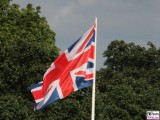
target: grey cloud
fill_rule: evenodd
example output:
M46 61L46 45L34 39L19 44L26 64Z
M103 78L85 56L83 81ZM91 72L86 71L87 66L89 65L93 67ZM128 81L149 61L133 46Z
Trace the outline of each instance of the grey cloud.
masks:
M160 7L160 0L46 0L48 1L40 0L13 0L13 2L20 4L23 8L27 3L31 3L35 6L39 5L42 9L40 10L42 11L41 15L46 17L50 26L57 34L56 39L56 44L60 49L64 50L68 47L78 38L90 27L93 25L94 19L97 15L98 19L98 29L97 56L98 58L97 65L99 69L102 66L104 59L102 56L103 51L105 50L107 46L112 40L117 39L122 39L128 42L134 42L141 45L145 46L149 40L151 41L159 47L160 47L160 13L159 15ZM61 44L63 40L63 44Z

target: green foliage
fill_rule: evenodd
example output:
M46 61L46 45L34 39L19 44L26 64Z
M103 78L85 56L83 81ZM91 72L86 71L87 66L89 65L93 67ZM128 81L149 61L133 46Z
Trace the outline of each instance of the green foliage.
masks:
M20 9L18 5L14 4L10 6L10 0L1 0L0 3L0 65L0 112L0 119L7 120L14 120L12 119L21 120L36 120L34 119L43 120L65 120L69 119L70 120L81 119L86 120L90 119L91 105L91 87L84 90L79 91L73 94L66 98L48 106L42 110L39 110L34 112L33 109L34 100L29 89L30 86L37 83L41 81L46 70L49 65L56 59L59 54L59 49L55 45L55 34L50 28L45 18L40 16L39 15L40 11L40 7L35 8L30 4L27 5L26 8Z
M1 119L5 120L20 119L18 120L28 119L28 120L32 118L32 111L29 110L32 108L32 104L34 103L32 103L27 100L26 100L20 96L16 94L6 94L8 95L4 95L0 97L0 105L1 103L0 109L1 115Z
M0 3L0 62L0 100L1 104L0 111L0 118L5 120L6 119L10 120L11 119L35 119L38 115L42 115L45 113L41 112L37 115L37 114L33 112L33 99L29 90L30 86L42 80L43 75L45 71L52 61L57 57L59 53L59 49L55 45L55 34L50 28L45 18L39 16L40 11L40 7L34 8L29 3L26 8L20 10L19 6L15 4L10 5L10 0L2 0Z
M11 5L9 0L1 0L0 3L0 92L0 119L7 120L11 120L15 119L20 120L36 120L34 119L43 120L86 120L90 119L91 109L91 87L76 92L70 95L66 98L48 106L42 110L33 112L33 98L29 90L30 86L42 80L44 74L47 68L51 63L59 54L59 50L55 45L55 33L50 28L45 18L38 15L40 12L40 7L35 8L29 3L26 8L20 9L18 5L15 4ZM160 49L157 49L154 43L148 42L149 48L142 47L133 43L127 43L117 40L112 42L104 53L104 57L107 58L104 65L106 67L101 69L97 72L96 84L97 82L96 91L96 120L141 120L145 119L146 110L159 110L160 106Z
M40 81L44 72L44 70L51 62L53 60L58 56L58 50L54 43L55 43L55 34L49 27L45 18L39 16L39 8L38 6L35 10L30 3L28 4L26 8L21 10L19 10L19 6L17 5L10 5L5 11L5 13L2 12L5 10L1 10L2 14L1 13L0 40L1 45L0 56L0 62L1 60L0 69L0 73L1 80L0 89L2 93L11 92L18 92L16 91L23 92L23 93L28 91L27 87L36 82L36 81ZM21 84L20 87L16 85Z
M98 106L98 111L105 112L104 114L97 112L97 119L103 118L103 119L107 118L112 120L113 119L120 119L131 120L129 119L137 120L146 119L145 116L147 110L159 110L160 106L160 87L159 89L160 81L160 50L155 47L150 41L149 43L150 47L147 49L138 45L131 43L126 43L123 41L119 41L117 40L112 42L104 53L104 57L107 57L105 64L106 68L101 69L97 74L97 79L98 89L100 93L101 102Z

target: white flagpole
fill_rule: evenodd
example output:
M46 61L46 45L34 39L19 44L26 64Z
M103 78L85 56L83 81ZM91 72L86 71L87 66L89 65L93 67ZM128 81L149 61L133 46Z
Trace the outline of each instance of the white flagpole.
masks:
M95 89L96 75L96 53L97 39L97 16L95 19L95 26L96 24L95 31L95 50L94 54L95 52L94 65L94 76L92 90L92 107L91 120L95 120Z

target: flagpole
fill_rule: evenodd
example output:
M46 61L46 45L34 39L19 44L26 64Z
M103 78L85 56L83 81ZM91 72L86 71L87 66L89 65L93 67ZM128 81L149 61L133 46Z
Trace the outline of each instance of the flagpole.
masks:
M94 54L95 52L94 65L94 76L92 90L92 107L91 120L95 120L95 90L96 76L96 53L97 39L97 16L95 19L95 50Z

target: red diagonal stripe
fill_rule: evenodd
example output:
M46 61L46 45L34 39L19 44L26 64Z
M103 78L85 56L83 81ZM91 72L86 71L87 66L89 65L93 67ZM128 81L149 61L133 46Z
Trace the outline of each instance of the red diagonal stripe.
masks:
M45 96L42 94L42 90L39 90L32 92L32 94L35 100L43 98Z
M84 71L78 71L78 72L74 74L78 75L82 75L85 76L86 72Z
M85 77L85 79L89 79L93 78L93 74L86 74Z
M86 40L85 40L80 48L77 53L81 52L84 48L93 34L94 32L94 28L93 28L87 37Z

